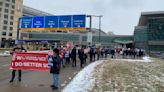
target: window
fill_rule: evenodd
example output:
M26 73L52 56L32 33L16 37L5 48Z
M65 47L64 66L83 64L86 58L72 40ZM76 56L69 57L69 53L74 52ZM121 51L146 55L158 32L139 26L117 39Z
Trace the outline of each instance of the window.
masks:
M14 14L14 11L12 9L11 14Z
M2 32L2 35L5 36L6 36L6 32Z
M13 25L13 22L10 22L10 25Z
M6 20L4 20L4 24L8 24L8 21Z
M8 15L4 15L4 18L8 19Z
M0 13L2 10L2 8L0 8Z
M12 36L12 33L9 33L9 36Z
M2 5L3 4L0 0L0 5Z
M7 26L3 26L3 30L7 30Z
M15 9L15 5L12 5L12 9Z
M9 2L11 1L9 0L5 0Z
M5 13L8 13L8 9L5 9Z
M15 3L15 0L12 0L12 3Z
M7 3L4 5L7 7L9 7L9 4Z
M12 16L10 16L10 19L13 20L15 18Z
M10 31L13 31L13 27L10 27Z

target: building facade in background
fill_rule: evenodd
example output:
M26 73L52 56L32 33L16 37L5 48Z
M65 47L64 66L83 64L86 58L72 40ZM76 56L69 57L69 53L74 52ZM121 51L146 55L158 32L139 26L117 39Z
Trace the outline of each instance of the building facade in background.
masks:
M134 37L135 42L135 46L141 48L145 47L145 49L149 50L147 51L151 51L155 52L153 51L163 52L164 50L164 11L158 11L154 12L143 12L141 15L138 26L135 28Z
M6 45L10 45L13 44L9 42L16 39L18 19L22 16L23 4L23 0L0 0L0 47L4 47L6 44L6 42L10 43Z

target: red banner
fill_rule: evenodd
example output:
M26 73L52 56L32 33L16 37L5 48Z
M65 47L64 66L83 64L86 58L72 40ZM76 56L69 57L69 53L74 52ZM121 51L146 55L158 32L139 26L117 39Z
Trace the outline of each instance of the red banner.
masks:
M48 61L48 54L46 53L32 53L26 52L22 53L24 52L21 52L17 53L13 53L12 61L10 69L16 70L20 70L18 69L23 70L49 70Z

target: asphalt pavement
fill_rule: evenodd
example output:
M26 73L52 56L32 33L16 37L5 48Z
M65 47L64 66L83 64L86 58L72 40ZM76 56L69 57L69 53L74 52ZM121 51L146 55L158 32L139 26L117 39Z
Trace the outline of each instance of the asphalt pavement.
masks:
M18 82L17 77L17 75L14 82L13 83L9 83L9 81L11 77L11 70L9 68L11 60L11 57L0 57L0 92L61 92L61 91L73 78L77 73L81 70L79 62L76 64L78 64L76 68L71 66L72 65L66 66L67 67L61 69L60 80L60 88L59 90L55 90L53 91L50 87L50 86L52 83L52 75L48 72L50 71L28 71L24 70L22 76L22 81L20 82Z

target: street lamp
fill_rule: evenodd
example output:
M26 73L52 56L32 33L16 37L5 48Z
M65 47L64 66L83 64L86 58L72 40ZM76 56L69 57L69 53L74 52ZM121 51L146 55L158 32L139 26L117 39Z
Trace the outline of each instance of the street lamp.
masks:
M92 24L92 17L98 17L99 19L99 44L101 41L101 18L104 16L102 15L88 15L86 16L90 18L90 28L89 32L91 32Z
M99 44L101 41L101 19L103 16L102 15L97 17L99 17Z

